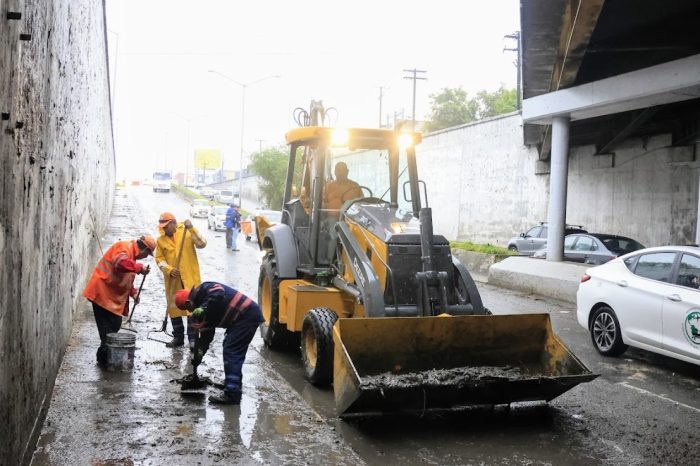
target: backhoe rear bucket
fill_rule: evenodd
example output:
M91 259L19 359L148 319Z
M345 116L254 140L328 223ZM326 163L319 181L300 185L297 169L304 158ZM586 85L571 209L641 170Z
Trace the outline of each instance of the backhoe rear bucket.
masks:
M334 388L337 412L341 416L377 414L391 412L419 412L473 405L493 405L524 401L551 400L579 384L597 378L553 333L548 313L518 315L465 316L455 317L349 318L337 320L333 330L334 345Z

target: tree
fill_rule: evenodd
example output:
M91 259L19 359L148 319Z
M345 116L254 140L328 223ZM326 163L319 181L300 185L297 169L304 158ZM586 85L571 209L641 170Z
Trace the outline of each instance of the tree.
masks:
M478 92L475 97L469 98L468 93L461 88L444 88L440 93L431 95L432 115L424 130L429 132L473 122L477 120L515 111L517 107L517 97L515 89L507 89L502 85L497 91L491 92L484 90Z
M254 153L251 157L251 163L250 168L254 174L260 177L259 188L267 206L272 209L281 209L283 198L287 167L288 159L288 155L283 148L271 148L263 151Z
M441 92L431 95L431 115L430 119L424 128L426 132L430 132L471 122L477 119L477 108L472 98L470 100L466 91L460 88L443 88Z
M478 119L481 119L515 111L517 108L517 97L515 88L507 89L502 85L496 92L488 92L484 90L478 92L476 98L478 102Z

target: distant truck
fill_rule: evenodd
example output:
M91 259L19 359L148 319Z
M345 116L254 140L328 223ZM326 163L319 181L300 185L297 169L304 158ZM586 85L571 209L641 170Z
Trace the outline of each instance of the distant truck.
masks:
M172 176L170 172L166 171L157 171L153 173L152 180L152 184L153 192L170 192L172 180Z

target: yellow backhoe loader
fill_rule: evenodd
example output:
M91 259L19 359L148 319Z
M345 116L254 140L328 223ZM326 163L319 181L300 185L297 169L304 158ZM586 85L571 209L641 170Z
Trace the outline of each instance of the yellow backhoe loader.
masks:
M298 109L295 116L300 126L285 135L290 148L281 223L271 226L261 217L257 224L259 245L266 252L260 269L259 299L265 319L260 331L266 345L273 349L300 348L307 379L316 385L333 384L338 415L343 416L446 409L474 404L507 404L520 401L551 400L580 383L596 378L553 333L548 314L493 315L483 306L479 292L467 269L452 255L449 243L443 236L433 234L431 209L427 205L427 189L418 177L415 148L421 141L420 133L383 129L335 129L324 126L328 113L319 102L312 102L310 111ZM331 202L331 190L338 196L338 186L350 187L341 196L342 206ZM345 170L342 181L330 176L341 161Z

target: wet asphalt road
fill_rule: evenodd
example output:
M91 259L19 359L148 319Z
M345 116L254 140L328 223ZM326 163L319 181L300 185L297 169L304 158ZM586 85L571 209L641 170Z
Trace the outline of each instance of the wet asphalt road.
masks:
M317 389L303 380L299 354L270 352L256 335L244 367L244 396L241 406L211 406L204 397L183 399L171 380L188 373L189 350L169 350L161 343L145 339L149 330L159 328L165 311L160 272L154 267L144 286L142 301L134 313L134 328L138 330L135 368L131 374L103 372L94 365L94 354L99 342L89 306L78 308L75 329L55 386L50 408L32 464L382 464L697 464L700 411L700 367L632 349L620 358L602 358L592 349L587 332L576 324L574 305L541 299L484 285L479 287L486 305L495 313L549 312L558 335L589 368L602 376L590 383L581 385L548 404L536 403L492 410L480 409L422 417L395 417L342 421L335 416L332 390ZM104 245L150 231L154 233L160 211L170 210L181 220L188 216L188 205L173 194L152 193L149 188L119 189L112 220L103 240ZM255 298L260 256L257 246L239 237L239 253L225 250L223 232L208 232L204 218L193 222L208 237L208 247L199 251L202 279L226 282ZM221 380L221 329L199 372Z

